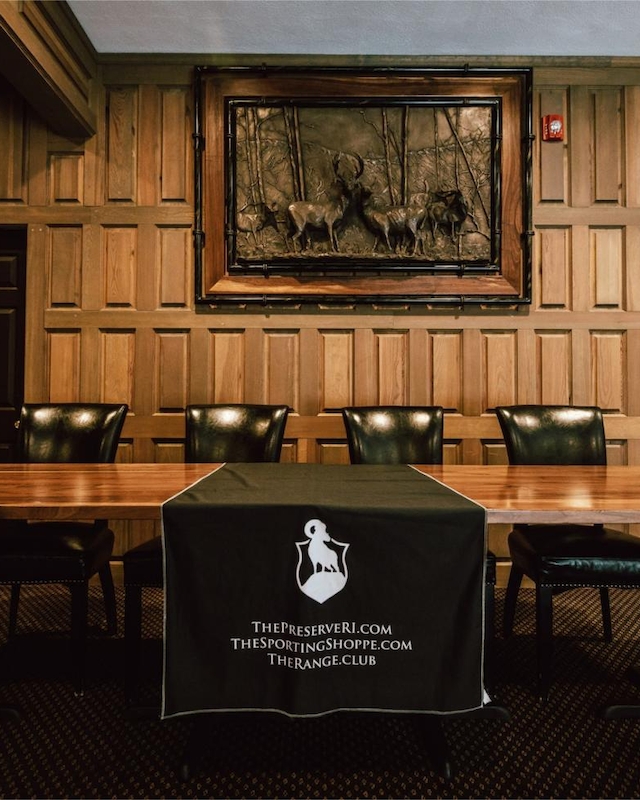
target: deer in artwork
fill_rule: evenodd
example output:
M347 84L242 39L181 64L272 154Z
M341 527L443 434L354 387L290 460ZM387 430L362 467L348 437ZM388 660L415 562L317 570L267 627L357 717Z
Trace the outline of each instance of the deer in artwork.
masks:
M248 204L238 211L236 215L236 224L238 230L246 233L253 238L254 243L257 247L257 232L269 227L271 227L278 231L276 214L277 210L277 206L276 202L269 204L260 201L259 203Z
M332 161L333 170L335 177L327 192L326 199L315 201L302 200L292 202L288 207L287 212L293 228L292 243L299 242L302 250L310 243L310 230L324 230L328 235L332 252L339 252L339 246L337 230L347 211L353 199L353 193L363 169L362 160L358 157L358 167L352 176L348 176L344 169L341 175L340 168L341 154L336 154Z
M380 241L384 240L390 252L395 252L407 235L412 243L412 254L415 254L420 240L419 232L422 227L427 216L427 209L424 204L413 202L406 205L382 205L374 201L370 190L362 189L360 193L360 212L366 226L376 236L373 248L374 252Z
M468 215L468 207L461 192L457 189L441 192L434 192L427 208L427 214L431 227L432 237L435 242L435 236L439 227L445 229L453 241L460 230L464 221Z

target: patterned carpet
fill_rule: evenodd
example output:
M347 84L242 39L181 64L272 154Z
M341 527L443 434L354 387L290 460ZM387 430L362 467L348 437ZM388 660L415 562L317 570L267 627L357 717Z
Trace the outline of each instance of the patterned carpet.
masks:
M52 632L56 624L66 624L68 609L66 592L57 588L24 588L18 638L0 651L0 703L20 706L21 721L0 720L0 795L5 798L192 798L436 798L621 798L640 797L640 721L603 721L597 713L606 703L640 700L640 693L624 679L625 670L640 654L640 594L616 590L613 596L615 642L607 645L599 638L597 593L579 590L556 598L556 678L549 703L539 704L533 693L533 590L525 590L516 621L516 634L509 642L497 640L498 679L494 698L511 711L512 720L451 720L444 726L456 773L448 783L436 772L419 733L408 717L347 715L296 721L266 716L206 717L202 756L190 780L180 779L181 756L193 722L130 719L125 712L122 690L123 640L96 636L91 640L90 685L82 698L75 697L67 679L68 641ZM150 646L146 654L151 678L144 688L147 701L158 700L156 649ZM146 633L158 633L161 619L161 595L152 591L145 600L151 609ZM0 594L0 640L6 641L7 587ZM101 602L97 589L91 596L92 623L101 624ZM498 592L497 610L501 614L502 592Z

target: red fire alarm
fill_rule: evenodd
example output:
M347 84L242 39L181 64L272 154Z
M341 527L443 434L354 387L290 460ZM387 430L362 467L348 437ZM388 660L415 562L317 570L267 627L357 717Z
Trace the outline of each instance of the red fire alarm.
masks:
M563 141L564 135L564 125L563 116L561 115L551 114L542 117L542 141Z

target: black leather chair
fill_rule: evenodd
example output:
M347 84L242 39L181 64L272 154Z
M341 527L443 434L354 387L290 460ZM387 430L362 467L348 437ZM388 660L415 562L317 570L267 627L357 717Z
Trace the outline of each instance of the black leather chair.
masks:
M212 405L189 405L186 410L185 461L190 463L245 462L278 462L280 457L289 407L280 405L238 404L216 404ZM155 537L126 552L123 558L125 593L125 693L128 704L133 705L137 700L142 620L142 588L147 587L163 587L162 543L160 537Z
M75 689L80 693L84 689L89 579L98 573L104 597L108 633L113 636L117 629L115 592L109 562L115 538L104 519L91 523L65 522L19 522L7 524L0 531L0 584L11 584L9 620L9 638L16 632L21 584L61 583L68 586L71 594L71 636ZM114 461L121 432L128 409L127 404L24 404L20 413L16 451L18 462L45 463L105 463Z
M443 408L438 406L367 406L363 407L347 407L342 409L351 464L443 464ZM493 684L492 647L494 636L494 616L496 573L496 555L489 550L486 555L485 578L485 680L487 688L491 689Z
M599 587L605 640L610 642L612 635L608 587L640 587L640 538L597 525L516 525L509 535L508 542L512 562L505 602L504 621L505 637L512 633L518 593L524 574L534 581L536 589L536 624L538 694L545 700L550 690L553 642L553 595L577 587ZM510 464L553 465L606 465L606 444L602 412L595 407L520 405L496 408L496 412L503 434Z
M443 408L438 406L420 407L398 406L343 407L342 412L346 432L351 464L442 464L443 456Z

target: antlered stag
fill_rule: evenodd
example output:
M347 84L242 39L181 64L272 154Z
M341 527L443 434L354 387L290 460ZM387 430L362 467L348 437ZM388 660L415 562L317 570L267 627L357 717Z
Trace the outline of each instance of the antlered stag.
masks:
M333 157L333 169L335 178L328 191L326 200L313 202L304 200L292 202L288 207L288 214L294 230L292 240L295 250L295 242L300 240L301 250L310 242L310 230L325 230L329 238L331 249L335 252L339 252L337 228L344 217L353 198L353 193L356 183L362 172L362 163L358 158L358 167L351 177L345 174L340 174L339 169L341 154Z

